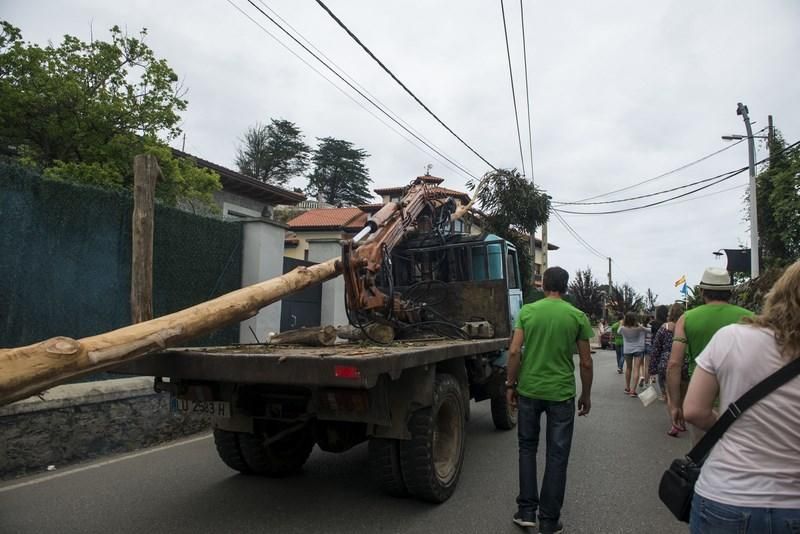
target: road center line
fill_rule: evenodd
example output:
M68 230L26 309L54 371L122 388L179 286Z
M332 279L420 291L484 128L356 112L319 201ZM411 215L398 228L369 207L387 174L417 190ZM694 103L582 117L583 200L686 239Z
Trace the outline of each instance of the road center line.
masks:
M213 435L211 433L163 445L108 460L74 468L33 479L6 486L0 486L0 493L6 492L28 486L34 485L81 472L102 467L169 449L208 439Z

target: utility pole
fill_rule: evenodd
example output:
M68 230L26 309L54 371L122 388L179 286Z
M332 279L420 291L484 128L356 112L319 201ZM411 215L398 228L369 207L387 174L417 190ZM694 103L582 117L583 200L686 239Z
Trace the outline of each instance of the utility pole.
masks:
M612 288L613 284L612 277L612 261L611 257L608 257L608 289L607 293L609 302L613 296Z
M542 268L544 272L548 267L548 233L547 222L545 221L542 226Z
M773 116L768 114L768 150L771 156L771 150L772 144L774 140L774 135Z
M757 202L756 176L755 167L755 151L754 140L747 106L739 102L737 105L737 115L741 115L745 124L748 144L749 178L750 213L751 235L751 279L756 279L759 275L759 244Z

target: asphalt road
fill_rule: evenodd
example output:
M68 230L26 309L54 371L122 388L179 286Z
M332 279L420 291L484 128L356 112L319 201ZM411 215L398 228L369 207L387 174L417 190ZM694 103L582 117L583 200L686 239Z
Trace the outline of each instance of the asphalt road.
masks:
M366 445L361 445L343 454L330 454L315 450L300 476L279 480L238 475L218 461L210 436L202 436L156 448L0 484L0 533L252 533L476 533L485 534L522 532L511 523L517 489L516 433L494 430L487 403L474 404L469 424L465 464L457 491L449 501L438 506L407 499L397 499L381 495L368 477ZM656 496L659 476L671 460L689 449L688 437L674 438L666 437L667 419L663 403L657 402L645 409L637 399L625 397L609 350L595 353L595 382L592 413L577 420L562 519L567 533L684 533L685 526L673 520Z

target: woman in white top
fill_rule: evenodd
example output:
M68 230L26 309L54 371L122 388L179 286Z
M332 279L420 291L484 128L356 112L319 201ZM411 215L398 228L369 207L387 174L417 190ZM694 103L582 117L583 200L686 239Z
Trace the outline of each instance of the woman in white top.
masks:
M618 331L623 336L623 353L626 365L625 374L625 393L633 397L637 397L636 386L640 378L640 371L645 349L645 335L649 328L643 326L638 323L636 314L632 312L628 312L625 316L623 322ZM633 388L631 388L631 379L634 372L635 376L633 383Z
M800 377L796 377L759 401L734 422L713 448L702 468L692 505L690 528L692 533L719 532L793 534L800 532ZM768 295L762 315L744 319L745 324L730 325L719 330L696 360L697 366L693 374L684 404L685 420L707 431L719 416L714 410L715 399L719 396L720 406L727 407L758 383L800 355L800 262L795 262L779 279Z

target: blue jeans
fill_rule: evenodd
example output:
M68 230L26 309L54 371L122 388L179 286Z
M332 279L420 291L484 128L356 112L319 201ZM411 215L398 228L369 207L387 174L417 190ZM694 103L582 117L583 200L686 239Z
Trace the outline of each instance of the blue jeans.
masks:
M519 514L524 518L531 520L536 517L537 508L540 522L549 523L558 521L563 503L566 485L567 468L573 433L575 413L575 398L564 401L550 401L533 399L520 395L518 402L518 414L519 468L520 490L517 500ZM536 459L539 440L541 415L544 411L546 418L546 465L540 496L537 486L537 466Z
M623 369L624 361L623 346L618 344L615 348L616 352L617 364L617 368L619 369Z
M695 494L693 498L690 522L690 534L748 534L752 533L789 534L800 534L800 509L758 508L739 507L720 503Z

